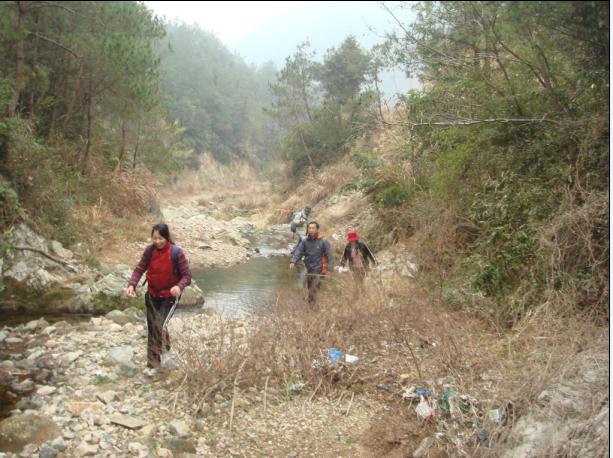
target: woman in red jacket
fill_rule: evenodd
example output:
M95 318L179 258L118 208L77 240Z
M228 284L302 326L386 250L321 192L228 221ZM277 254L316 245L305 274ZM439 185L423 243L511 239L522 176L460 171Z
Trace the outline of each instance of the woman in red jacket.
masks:
M160 366L161 357L164 346L167 352L170 348L170 344L166 326L175 310L176 302L181 295L183 290L191 283L191 274L187 258L182 250L172 242L168 226L164 224L156 224L152 229L151 236L153 243L145 248L142 256L129 281L125 292L128 297L136 297L135 289L141 277L145 271L148 286L145 298L147 317L148 336L147 349L147 368L156 369ZM152 374L156 371L152 370Z

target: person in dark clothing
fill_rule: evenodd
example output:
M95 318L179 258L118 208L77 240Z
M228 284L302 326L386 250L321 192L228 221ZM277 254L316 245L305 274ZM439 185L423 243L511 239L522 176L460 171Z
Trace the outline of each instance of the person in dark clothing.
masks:
M307 270L308 304L314 305L317 292L320 287L323 277L327 275L328 271L332 268L330 243L319 230L319 224L314 221L308 224L307 237L297 247L292 256L290 263L290 269L294 268L297 261L304 257L304 262Z
M358 232L354 229L350 229L347 234L347 240L348 242L344 250L343 256L341 260L341 265L343 268L347 262L354 278L359 285L363 284L367 272L369 268L370 260L376 265L376 261L366 244L359 240Z
M164 224L156 224L152 229L151 235L153 243L145 248L144 252L129 281L125 293L127 297L136 297L135 289L142 275L146 272L147 290L145 297L148 333L147 350L147 367L151 369L150 373L152 376L159 367L163 350L170 351L170 341L166 327L175 310L177 301L183 291L191 282L191 274L188 261L183 251L171 241L168 225Z

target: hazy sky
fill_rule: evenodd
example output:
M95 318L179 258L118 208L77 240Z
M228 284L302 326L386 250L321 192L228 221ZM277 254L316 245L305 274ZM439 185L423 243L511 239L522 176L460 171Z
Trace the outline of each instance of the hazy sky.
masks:
M241 1L209 1L203 2L181 1L147 1L146 4L159 16L163 16L167 19L178 19L188 23L196 23L204 29L215 33L225 45L229 45L239 40L267 23L274 18L285 14L292 10L300 8L307 3L321 3L298 1L293 2L273 1L261 1L257 2Z
M374 45L383 41L385 33L399 30L398 26L388 12L377 1L307 1L285 2L277 1L245 2L241 1L229 2L212 1L206 2L164 1L154 2L144 2L159 16L171 20L176 19L190 24L195 23L205 30L215 33L228 49L244 58L247 63L259 65L272 60L278 68L283 67L286 57L294 53L298 44L308 39L315 54L315 59L320 61L328 49L339 46L348 35L354 35L364 50L368 50ZM393 69L381 74L383 92L390 95L418 85L415 79L408 80L401 69ZM407 20L410 14L407 9L400 9L399 2L384 2L403 20Z

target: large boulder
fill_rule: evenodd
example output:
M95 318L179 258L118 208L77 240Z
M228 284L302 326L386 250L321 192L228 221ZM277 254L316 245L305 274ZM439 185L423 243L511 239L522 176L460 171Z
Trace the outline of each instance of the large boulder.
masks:
M0 424L0 450L11 452L20 452L26 445L31 444L39 445L62 436L62 432L56 423L48 417L30 414L24 415L17 415L4 419Z
M190 307L198 307L202 306L205 302L204 293L192 279L192 282L182 293L179 305L181 307L189 308Z
M504 451L501 456L505 458L525 458L547 456L577 456L588 458L604 456L607 452L609 445L609 404L608 400L609 388L609 359L608 348L598 351L586 351L577 355L567 367L559 378L540 394L535 404L528 413L517 421L502 447Z

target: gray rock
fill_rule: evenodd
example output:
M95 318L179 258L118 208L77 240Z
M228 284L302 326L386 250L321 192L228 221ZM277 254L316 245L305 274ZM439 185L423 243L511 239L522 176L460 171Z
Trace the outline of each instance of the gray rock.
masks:
M173 435L181 437L188 437L191 433L190 429L188 425L185 421L181 420L172 420L168 426L169 430Z
M97 394L97 398L105 404L108 404L117 399L117 393L114 391L109 391L111 390L101 393Z
M205 302L204 294L202 290L198 287L193 279L191 284L183 290L180 301L181 307L197 307L202 306Z
M418 448L413 452L411 456L414 458L421 458L427 456L428 452L428 451L433 444L434 442L434 438L432 437L425 437L421 442Z
M83 352L80 350L74 352L70 352L62 356L62 358L61 358L64 363L69 365L70 364L75 361L81 356L83 355Z
M148 448L144 445L140 443L136 442L132 442L128 444L128 448L129 452L137 456L147 456L148 454Z
M30 273L29 278L27 278L26 283L28 286L36 290L42 290L52 285L57 284L63 282L63 278L57 275L53 275L43 268L38 268Z
M565 369L556 382L543 391L531 410L516 422L502 447L502 458L509 458L551 456L579 456L587 458L594 458L602 456L609 446L609 403L599 403L602 399L606 399L609 392L609 358L608 349L599 351L593 350L578 354Z
M110 418L111 423L119 425L125 427L129 429L140 429L148 423L141 419L125 415L115 415Z
M105 276L101 279L95 282L92 286L91 290L94 295L100 293L106 296L121 296L125 287L125 280L122 278L114 274L110 274Z
M16 337L9 337L5 339L4 342L9 345L14 345L19 344L23 342L23 339Z
M98 445L94 445L85 443L86 442L81 442L74 452L76 457L92 456L96 455L99 449Z
M58 450L55 448L51 446L46 445L41 448L41 449L39 453L39 458L54 458L58 455Z
M4 419L0 424L0 450L15 452L20 452L27 444L34 444L38 445L61 436L62 432L58 426L54 421L47 417L39 415L17 415Z
M72 259L73 255L72 251L69 250L64 248L60 242L54 240L49 243L49 244L51 251L57 255L58 256L65 259Z
M196 446L193 441L179 438L172 438L165 441L162 446L167 449L175 453L196 453Z
M134 347L130 346L122 346L112 349L109 353L109 358L122 369L130 371L135 371L136 367L132 359L135 351Z
M51 442L51 446L60 452L62 452L66 450L66 445L63 437L58 437Z
M8 270L4 272L3 277L8 278L14 280L18 282L22 282L26 280L32 272L33 268L29 266L23 261L19 261L12 265Z
M37 389L37 394L42 396L46 396L52 394L56 392L57 388L52 386L42 386Z
M117 324L122 325L129 323L135 323L141 320L133 316L135 315L126 313L123 311L117 310L113 310L108 313L105 316L107 319L112 321Z

